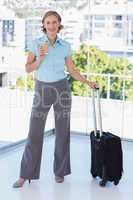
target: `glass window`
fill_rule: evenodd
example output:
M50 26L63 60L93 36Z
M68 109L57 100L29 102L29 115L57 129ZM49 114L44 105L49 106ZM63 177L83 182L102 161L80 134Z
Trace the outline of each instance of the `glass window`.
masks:
M123 18L123 16L121 15L117 15L112 18L115 20L122 20Z
M98 23L94 22L96 23L94 24L96 28L104 28L105 24L104 23L96 22Z
M118 22L114 23L113 24L114 29L115 28L122 29L122 25L124 24L120 23L116 23Z
M101 15L95 15L94 18L96 20L105 20L105 16Z
M122 31L116 30L114 30L112 36L113 37L118 37L118 38L122 37Z

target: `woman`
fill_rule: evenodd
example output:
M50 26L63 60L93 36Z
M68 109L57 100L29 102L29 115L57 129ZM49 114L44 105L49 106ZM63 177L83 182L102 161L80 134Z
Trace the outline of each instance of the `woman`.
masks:
M53 11L48 11L44 16L42 20L42 28L45 36L35 40L30 47L26 65L26 71L29 72L35 71L35 93L31 115L30 121L30 125L27 143L23 155L21 163L20 177L13 185L14 188L22 187L25 181L33 179L39 179L41 159L42 154L43 136L46 119L49 111L52 105L53 105L55 121L55 142L54 163L54 167L55 181L59 183L64 182L64 176L71 173L70 164L70 122L71 100L71 94L69 85L64 70L64 65L66 65L68 71L75 79L80 81L81 83L85 83L92 88L96 88L96 83L91 82L85 79L76 69L72 60L71 55L71 50L70 45L66 41L59 38L57 34L63 27L61 24L61 17L57 12Z

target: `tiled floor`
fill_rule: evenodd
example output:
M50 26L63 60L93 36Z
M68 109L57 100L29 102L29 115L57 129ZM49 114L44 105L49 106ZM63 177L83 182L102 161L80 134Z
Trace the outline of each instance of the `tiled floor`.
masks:
M22 189L16 189L12 188L12 184L17 178L19 173L19 169L21 158L23 152L24 146L22 146L10 152L0 155L0 193L1 199L10 200L10 199L17 200L80 200L131 200L133 195L133 155L132 157L133 149L133 142L123 142L124 166L124 172L123 177L118 186L115 186L111 183L108 184L106 188L101 188L98 184L98 180L93 180L91 176L89 171L90 165L90 151L89 136L71 136L71 160L72 174L66 177L64 183L60 184L55 183L52 169L53 165L54 136L46 137L44 141L42 162L41 169L41 175L40 180L36 181L32 181L30 186L27 181Z
M6 146L7 145L11 144L11 142L0 141L0 148L2 148Z

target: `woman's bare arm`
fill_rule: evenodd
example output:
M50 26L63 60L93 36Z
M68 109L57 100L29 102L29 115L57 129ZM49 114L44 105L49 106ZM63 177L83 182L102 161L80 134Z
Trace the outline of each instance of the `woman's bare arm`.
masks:
M47 47L43 48L42 47L41 45L39 49L38 48L39 54L39 56L36 60L36 56L31 52L28 53L27 61L25 66L26 70L26 72L30 73L31 72L37 69L43 60L48 50L48 49L45 48Z
M98 87L96 82L92 82L88 81L85 77L80 74L80 73L76 68L76 67L73 62L71 57L67 57L69 58L66 58L65 63L67 67L67 69L71 76L75 79L81 82L81 83L85 83L89 85L91 88L95 88Z
M26 72L30 73L31 72L38 68L39 64L40 66L41 60L39 59L37 59L37 61L35 55L31 52L29 52L28 55L25 67L26 68Z

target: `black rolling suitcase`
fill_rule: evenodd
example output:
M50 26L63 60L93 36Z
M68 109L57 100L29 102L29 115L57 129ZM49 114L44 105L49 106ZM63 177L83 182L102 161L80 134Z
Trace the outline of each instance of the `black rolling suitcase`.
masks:
M100 186L105 186L108 180L109 181L113 181L115 185L117 185L122 176L123 168L123 158L121 141L120 137L117 136L109 132L103 132L102 130L102 126L101 107L100 102L99 89L97 89L92 91L92 101L93 107L94 127L94 131L90 132L91 150L91 173L94 178L98 176L98 177L102 178L101 179L99 183ZM97 99L98 107L97 105L98 114L99 130L97 130L97 121L95 103L95 91L97 95Z

